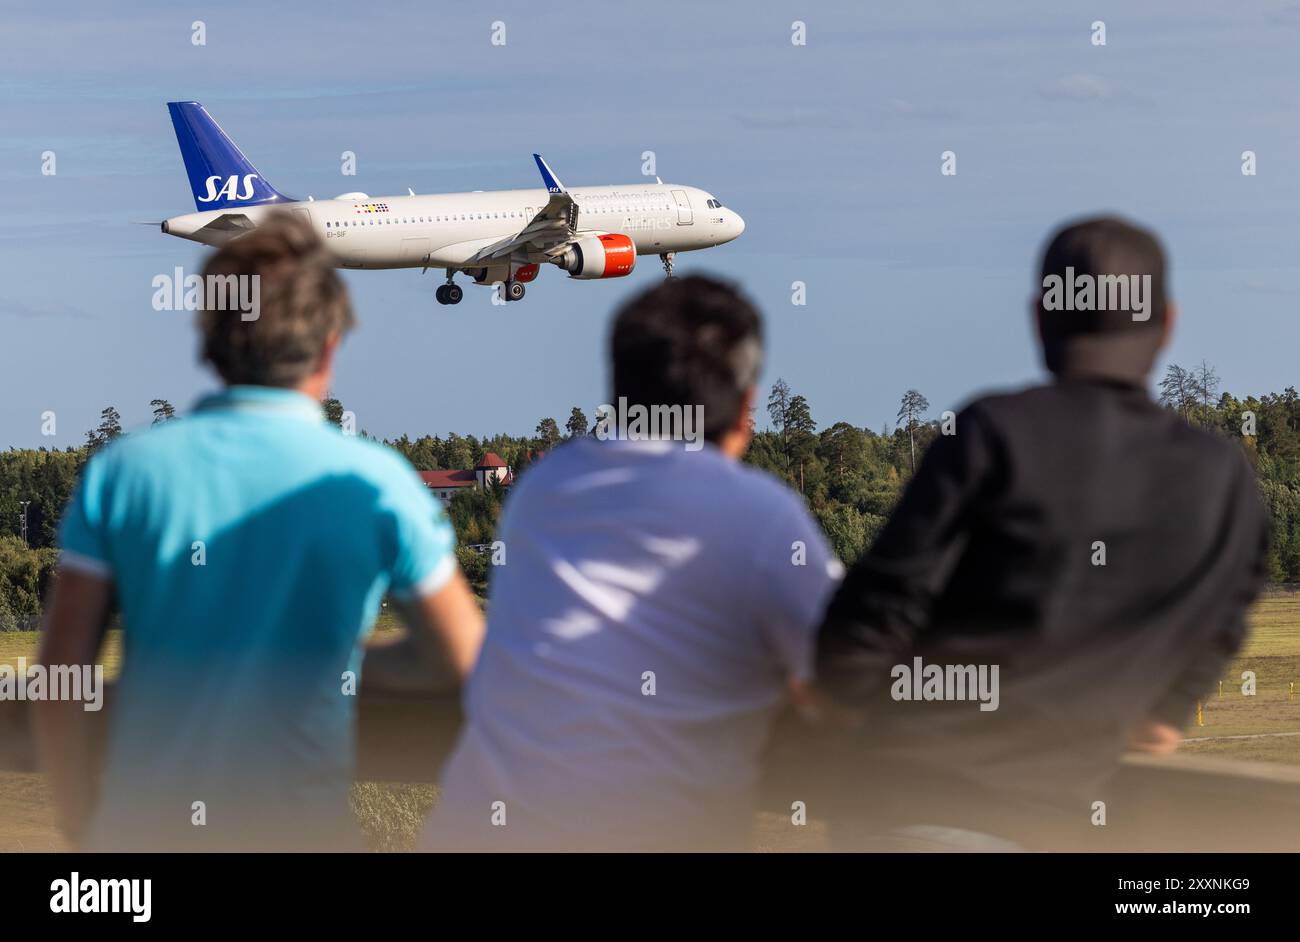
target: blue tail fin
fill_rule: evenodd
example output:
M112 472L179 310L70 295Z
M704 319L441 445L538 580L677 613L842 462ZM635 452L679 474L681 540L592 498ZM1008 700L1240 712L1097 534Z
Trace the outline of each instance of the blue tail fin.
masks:
M262 177L199 102L169 102L168 106L198 211L293 201L281 194Z

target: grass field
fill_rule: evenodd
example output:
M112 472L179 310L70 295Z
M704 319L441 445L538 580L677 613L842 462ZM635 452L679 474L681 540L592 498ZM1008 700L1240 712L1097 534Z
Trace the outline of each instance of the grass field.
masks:
M1192 754L1300 765L1300 591L1274 591L1262 598L1251 611L1251 632L1243 652L1229 664L1223 675L1223 694L1211 691L1203 706L1201 726L1192 720L1183 749ZM409 850L423 818L436 801L436 788L431 786L360 783L353 790L352 803L369 845L376 850ZM54 821L42 775L0 772L0 851L32 851L64 849ZM756 823L755 840L757 850L815 850L824 845L824 834L816 822L799 832L797 845L791 843L792 830L781 815L761 815ZM0 632L0 662L14 665L20 656L33 661L38 640L37 632ZM114 631L108 637L104 662L107 676L115 673L120 660L120 639ZM1246 697L1241 690L1243 670L1256 674L1256 695ZM378 632L397 631L395 622L387 616L381 618ZM1297 686L1294 697L1288 692L1291 682Z
M1194 754L1267 761L1300 765L1300 592L1274 592L1261 599L1251 612L1251 633L1242 654L1231 662L1222 679L1222 698L1217 691L1210 692L1203 706L1203 727L1193 721L1186 733L1188 740L1183 747ZM1242 695L1242 672L1254 671L1257 687L1255 696ZM1294 683L1296 692L1292 697L1288 685Z

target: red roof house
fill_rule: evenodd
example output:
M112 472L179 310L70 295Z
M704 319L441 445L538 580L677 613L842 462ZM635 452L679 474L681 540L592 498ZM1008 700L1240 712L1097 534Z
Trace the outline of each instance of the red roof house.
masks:
M488 451L472 470L440 470L419 472L422 482L428 487L445 503L449 502L457 489L472 486L487 487L489 480L494 480L504 486L511 484L513 479L508 466L497 454Z

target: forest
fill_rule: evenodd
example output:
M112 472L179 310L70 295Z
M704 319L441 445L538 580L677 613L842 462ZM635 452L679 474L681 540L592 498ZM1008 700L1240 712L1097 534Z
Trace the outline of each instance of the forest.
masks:
M778 378L753 417L754 437L744 460L775 475L803 496L840 558L851 562L870 546L931 441L939 434L943 414L935 415L923 394L913 388L900 395L895 422L877 430L844 421L819 424L807 399ZM1190 423L1237 442L1256 471L1261 498L1272 521L1269 576L1275 583L1300 583L1300 395L1293 386L1274 394L1239 396L1221 390L1215 369L1205 361L1191 368L1170 365L1156 387L1160 403ZM94 452L124 433L118 411L110 405L80 446L63 449L11 449L0 453L0 630L34 627L55 561L58 519L73 490L81 468ZM510 466L516 479L563 441L594 431L586 413L575 405L562 425L553 416L540 419L531 435L407 434L384 442L404 455L417 470L470 469L486 452L495 452ZM493 487L485 491L467 487L455 495L447 511L459 537L458 557L477 591L485 594L490 558L483 546L490 543L509 488ZM176 411L165 399L152 401L154 424L175 420ZM326 417L344 427L346 410L337 398L325 401Z

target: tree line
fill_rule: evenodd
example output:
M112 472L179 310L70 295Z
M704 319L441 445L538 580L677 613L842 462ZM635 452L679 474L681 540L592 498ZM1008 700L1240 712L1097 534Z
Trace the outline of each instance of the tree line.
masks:
M916 389L908 389L900 398L895 424L877 430L843 421L820 427L806 398L779 378L767 394L765 427L760 430L753 415L754 437L744 461L778 476L803 496L838 556L849 563L869 548L929 445L940 432L941 417L931 416L929 401ZM1281 392L1240 398L1223 391L1215 369L1205 361L1191 368L1171 364L1158 384L1158 401L1188 422L1237 442L1256 471L1260 492L1273 526L1268 565L1273 582L1300 582L1300 395L1293 386ZM120 414L111 406L104 409L98 427L87 432L84 446L62 449L11 449L0 453L0 631L32 623L37 617L54 562L58 520L85 462L96 451L123 433ZM541 418L532 435L405 435L383 442L403 454L418 471L470 469L489 451L498 454L518 478L536 460L566 440L595 432L582 408L574 407L563 426L553 417ZM477 589L485 592L491 553L482 548L491 542L508 488L462 488L447 509L458 536L460 561ZM172 420L177 413L165 399L151 402L155 424ZM337 397L325 402L327 418L342 426L345 412Z

